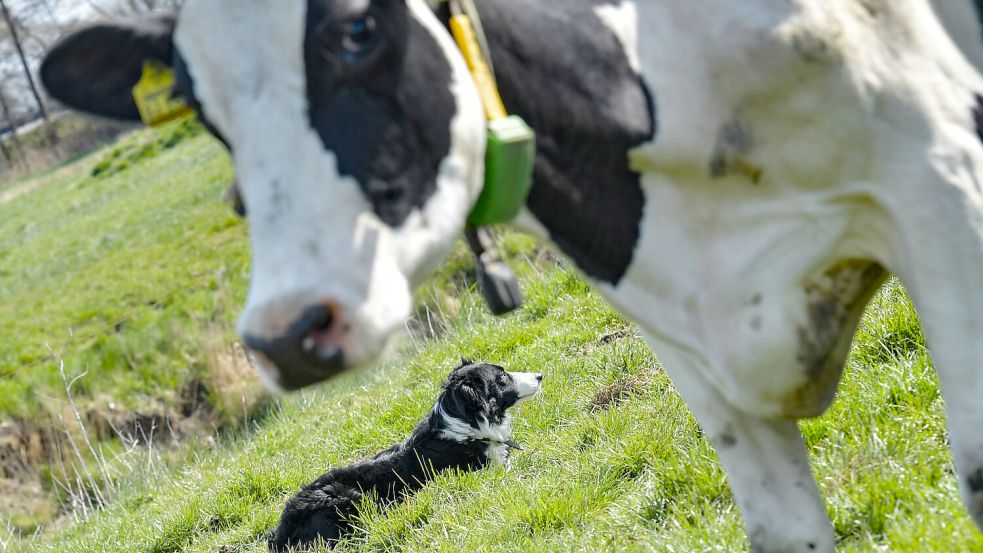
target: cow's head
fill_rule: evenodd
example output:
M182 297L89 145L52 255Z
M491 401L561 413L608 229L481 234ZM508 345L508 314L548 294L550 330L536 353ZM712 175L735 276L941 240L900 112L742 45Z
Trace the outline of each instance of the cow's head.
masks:
M178 15L149 17L141 21L91 26L64 39L47 55L41 76L51 94L73 108L116 118L139 118L131 93L146 59L164 61L176 71L179 92L197 109L204 124L231 149L249 221L252 250L252 273L248 302L240 321L240 334L259 359L262 373L274 384L290 390L325 379L345 368L372 360L411 311L411 289L441 261L459 233L481 186L485 133L479 98L464 62L447 33L424 0L187 0Z

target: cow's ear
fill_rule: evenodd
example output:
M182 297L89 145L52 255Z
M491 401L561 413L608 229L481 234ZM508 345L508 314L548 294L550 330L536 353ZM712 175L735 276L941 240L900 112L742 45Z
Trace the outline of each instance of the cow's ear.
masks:
M139 120L140 116L131 91L141 78L145 60L155 60L171 65L173 56L173 33L176 22L176 14L159 14L142 19L92 25L72 33L60 40L45 56L40 71L42 82L51 96L70 107L101 116L127 120Z

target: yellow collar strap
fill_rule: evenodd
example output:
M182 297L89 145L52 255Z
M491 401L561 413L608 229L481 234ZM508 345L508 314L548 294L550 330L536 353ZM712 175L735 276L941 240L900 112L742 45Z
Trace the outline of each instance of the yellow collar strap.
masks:
M472 0L448 0L452 15L449 22L451 32L460 50L468 65L478 89L484 108L487 120L491 121L506 118L508 115L500 95L490 63L489 53L482 48L483 40L479 41L479 34L476 30L477 13Z

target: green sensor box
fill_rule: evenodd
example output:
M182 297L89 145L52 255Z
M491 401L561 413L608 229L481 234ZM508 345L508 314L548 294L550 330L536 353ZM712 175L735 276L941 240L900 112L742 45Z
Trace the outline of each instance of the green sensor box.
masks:
M536 148L534 130L520 117L513 115L503 118L489 121L485 166L485 183L484 188L468 219L468 224L473 227L484 226L509 222L517 216L526 202L531 187Z

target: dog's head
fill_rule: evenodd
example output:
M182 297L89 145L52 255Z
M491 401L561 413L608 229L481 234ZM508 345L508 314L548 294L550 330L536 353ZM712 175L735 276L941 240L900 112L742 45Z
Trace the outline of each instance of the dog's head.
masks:
M507 424L507 410L538 393L540 389L543 375L535 373L514 373L505 371L502 367L486 363L475 363L464 359L461 365L450 373L443 387L443 392L438 400L437 409L444 417L448 432L469 437L494 438L494 436L479 436L490 428ZM469 428L461 428L461 422Z

